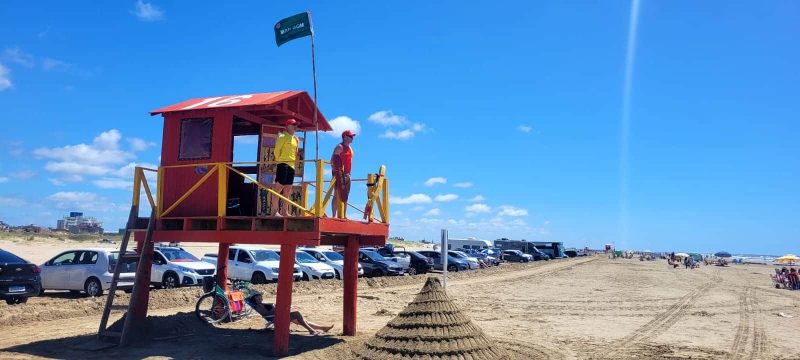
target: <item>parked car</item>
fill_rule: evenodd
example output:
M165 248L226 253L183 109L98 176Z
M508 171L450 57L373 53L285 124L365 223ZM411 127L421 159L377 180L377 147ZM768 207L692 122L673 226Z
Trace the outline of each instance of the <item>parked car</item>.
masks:
M314 257L315 259L332 267L334 270L336 278L341 279L341 274L343 273L344 261L344 257L340 254L331 250L325 250L313 248L301 248L297 251L303 251ZM360 263L358 265L358 276L360 277L364 275L364 270Z
M498 265L505 260L502 259L502 250L495 248L487 248L489 249L484 249L480 251L482 254L493 257L494 258L496 263L495 265Z
M46 262L41 267L41 274L42 290L70 290L76 292L83 291L91 297L101 296L110 287L114 271L116 266L122 266L117 288L123 290L132 290L137 263L136 253L128 251L128 255L119 262L119 251L89 248L90 249L79 249L62 252Z
M255 284L261 284L270 281L277 281L279 270L279 254L275 251L249 245L237 245L229 247L228 260L228 272L227 277L234 280L244 280L249 281ZM212 253L204 255L202 261L216 265L217 261L217 254ZM299 266L295 265L293 273L294 280L298 281L302 276Z
M399 252L396 247L391 244L387 244L385 247L374 249L376 251L387 260L395 262L404 267L409 269L411 262L411 257L406 252L404 247L399 247Z
M503 260L510 262L520 262L520 263L532 261L532 255L522 253L520 250L504 250L503 253Z
M487 267L499 265L499 263L496 258L478 250L474 249L457 249L457 251L460 251L471 257L475 258L485 266Z
M4 300L10 305L25 303L29 297L38 295L41 290L41 285L40 268L36 265L29 262L7 251L0 249L0 299Z
M568 249L564 251L564 253L567 257L571 258L579 256L578 253L578 251L574 249Z
M408 269L394 262L386 260L386 259L374 250L361 249L359 252L359 263L363 266L365 274L372 277L378 277L388 275L392 275L401 276L405 274Z
M470 266L467 261L462 260L452 256L448 255L448 261L447 270L451 272L455 272L463 270L468 270ZM433 260L434 265L434 269L439 270L443 270L442 256L441 252L437 251L424 250L417 252Z
M309 254L303 251L297 251L296 253L295 260L301 271L303 280L308 281L314 279L331 279L335 278L335 271L331 266L319 261Z
M474 257L469 256L466 254L460 251L454 251L452 250L447 252L451 256L467 262L470 270L479 269L480 267L480 263L478 259Z
M158 287L169 288L174 288L182 286L197 285L202 285L204 277L214 276L216 270L215 266L207 262L202 261L193 255L180 248L174 247L155 247L153 255L153 263L151 273L151 283Z
M408 271L409 275L424 274L429 272L433 267L433 260L423 255L418 252L401 250L402 251L395 251L395 254L402 255L407 255L410 260Z
M549 255L544 253L540 251L536 251L529 254L524 254L532 257L532 260L537 261L542 261L540 260L548 261L551 259Z

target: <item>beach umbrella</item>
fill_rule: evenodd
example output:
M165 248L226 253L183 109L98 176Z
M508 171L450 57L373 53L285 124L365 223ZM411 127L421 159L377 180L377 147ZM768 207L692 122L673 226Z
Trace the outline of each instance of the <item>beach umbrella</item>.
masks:
M688 257L690 256L686 253L675 253L675 257L679 257L683 258Z
M723 251L722 251L715 253L714 256L719 257L725 258L729 257L733 257L732 256L730 253Z
M797 256L793 254L787 254L774 260L776 262L790 264L800 262L800 257Z

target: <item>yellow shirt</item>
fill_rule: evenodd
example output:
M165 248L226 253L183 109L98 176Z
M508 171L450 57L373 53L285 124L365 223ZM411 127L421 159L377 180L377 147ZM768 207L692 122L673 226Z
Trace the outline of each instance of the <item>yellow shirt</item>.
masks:
M280 163L284 163L293 168L295 167L299 141L297 137L284 132L280 132L277 138L274 152L276 161Z

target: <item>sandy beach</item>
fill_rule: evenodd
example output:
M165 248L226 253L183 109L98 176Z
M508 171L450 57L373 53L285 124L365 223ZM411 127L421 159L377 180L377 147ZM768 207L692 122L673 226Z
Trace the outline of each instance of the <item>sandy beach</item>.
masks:
M447 293L483 331L520 359L800 359L800 292L774 289L769 278L773 266L743 265L724 267L706 266L693 270L669 268L665 261L642 262L637 259L609 259L598 256L527 264L507 264L491 269L451 274ZM193 315L194 303L201 292L196 287L153 291L150 304L152 344L127 349L115 348L94 351L82 349L94 339L104 301L61 292L53 292L18 306L0 305L0 359L47 358L82 359L91 357L128 359L151 358L216 358L269 357L272 333L263 331L264 320L253 317L214 328L200 323ZM293 301L313 322L336 324L330 335L311 337L293 325L290 353L292 359L346 359L352 357L352 352L379 330L412 300L425 281L426 276L367 279L359 280L358 337L341 337L341 281L317 281L296 283ZM2 240L0 247L10 249L36 263L41 263L62 249L77 246L70 242L31 243ZM267 301L274 299L275 284L255 286L264 292ZM127 304L128 296L119 292L116 304ZM192 252L203 253L207 248L190 248Z

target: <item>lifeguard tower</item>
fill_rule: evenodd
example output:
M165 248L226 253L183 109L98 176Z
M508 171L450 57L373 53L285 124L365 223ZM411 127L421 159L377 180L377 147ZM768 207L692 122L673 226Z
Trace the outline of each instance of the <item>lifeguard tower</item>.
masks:
M274 352L278 355L287 355L296 246L336 245L344 247L344 266L343 327L345 335L355 335L356 326L358 250L363 245L385 245L389 230L388 183L382 165L378 173L367 175L367 203L363 210L350 204L337 204L339 209L354 208L364 213L362 219L332 218L325 214L335 180L324 181L325 168L331 164L322 159L305 160L305 133L309 131L332 131L330 125L306 92L298 90L192 99L152 111L151 115L162 115L164 119L161 163L158 169L136 167L131 212L119 254L125 254L130 234L135 234L138 264L134 288L122 332L113 332L106 328L116 285L113 281L100 326L100 337L118 337L121 345L128 344L147 316L153 248L155 242L194 242L219 243L216 278L221 287L226 285L229 245L234 244L256 244L281 245L276 305ZM276 136L289 118L299 121L298 130L302 135L296 170L296 181L290 198L283 197L270 187L276 168L273 152ZM258 162L238 163L233 161L234 137L258 135ZM269 207L272 195L291 205L291 217L271 217ZM138 215L142 188L152 210L149 220ZM155 197L145 175L148 171L158 176ZM314 167L314 180L305 181L304 174L308 167ZM314 188L313 197L309 199L309 187Z

